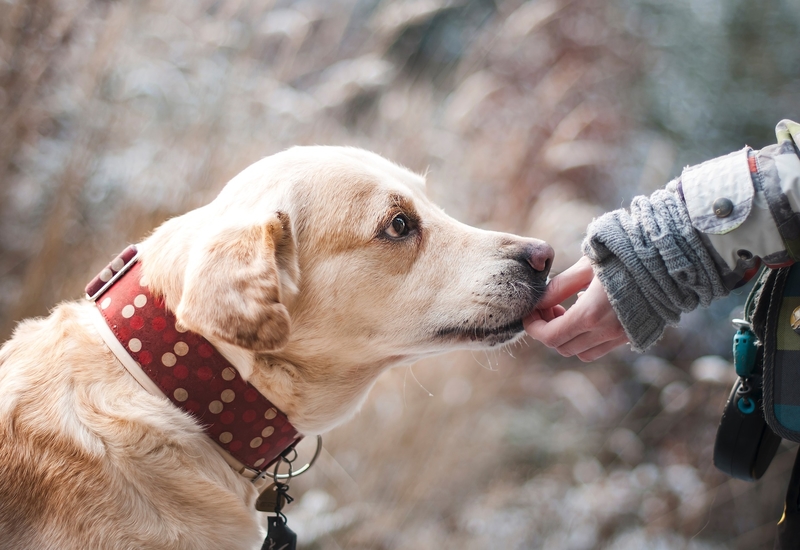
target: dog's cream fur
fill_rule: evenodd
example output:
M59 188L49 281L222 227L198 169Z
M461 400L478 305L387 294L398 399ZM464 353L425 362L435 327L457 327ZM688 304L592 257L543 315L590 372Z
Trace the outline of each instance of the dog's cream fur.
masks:
M154 294L161 294L184 326L207 337L259 391L284 411L297 429L308 436L325 432L350 417L359 407L378 375L389 367L458 347L480 348L509 342L522 334L521 318L532 309L542 292L553 251L539 241L476 229L454 221L424 196L424 179L371 153L349 148L308 147L292 149L256 163L234 178L211 204L166 222L139 245L144 275ZM120 548L258 548L262 537L253 484L232 471L192 419L165 400L144 391L106 347L91 320L93 304L72 302L59 305L48 318L23 321L0 352L0 548L74 549ZM393 219L400 214L411 228L407 235L398 234Z

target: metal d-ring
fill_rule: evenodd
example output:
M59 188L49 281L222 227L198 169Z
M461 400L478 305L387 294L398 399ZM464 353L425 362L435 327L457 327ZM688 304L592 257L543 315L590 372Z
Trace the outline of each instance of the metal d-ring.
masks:
M322 449L322 438L318 434L317 439L317 443L315 453L309 462L293 473L290 468L290 473L286 474L280 474L276 471L271 477L276 480L284 480L299 476L309 470L318 458Z

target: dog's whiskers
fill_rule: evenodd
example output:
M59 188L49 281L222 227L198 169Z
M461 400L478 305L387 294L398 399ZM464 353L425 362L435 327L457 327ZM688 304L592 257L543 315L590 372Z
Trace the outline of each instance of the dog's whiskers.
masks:
M493 370L491 367L491 363L489 363L489 366L484 365L481 361L477 359L474 352L472 352L471 355L475 361L479 366L485 370ZM486 355L485 349L484 351L484 355ZM488 357L487 355L487 359L488 361Z
M421 384L415 375L411 366L409 366L408 369L410 371L412 376L419 386L427 393L429 397L434 397L434 395Z

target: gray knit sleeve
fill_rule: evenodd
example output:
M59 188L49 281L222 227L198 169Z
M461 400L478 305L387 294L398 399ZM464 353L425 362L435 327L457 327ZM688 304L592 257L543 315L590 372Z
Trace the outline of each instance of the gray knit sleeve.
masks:
M633 199L630 210L617 210L606 214L590 223L587 236L583 243L583 252L592 262L596 276L600 279L634 349L641 352L655 343L661 336L666 326L678 324L681 312L692 311L700 305L708 306L712 300L728 294L711 255L704 246L700 236L692 226L685 204L677 194L666 190L658 190L649 197L640 196Z

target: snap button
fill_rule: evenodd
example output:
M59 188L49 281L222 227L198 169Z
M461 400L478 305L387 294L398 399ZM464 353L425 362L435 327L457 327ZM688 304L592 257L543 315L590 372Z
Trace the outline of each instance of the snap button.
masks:
M723 218L728 217L732 213L733 209L733 204L731 200L727 198L717 198L714 203L712 207L715 215L719 218Z
M790 322L792 330L796 333L800 335L800 305L794 309L790 317Z
M748 250L744 249L739 249L737 252L738 257L743 260L746 261L750 260L753 258L753 254Z

